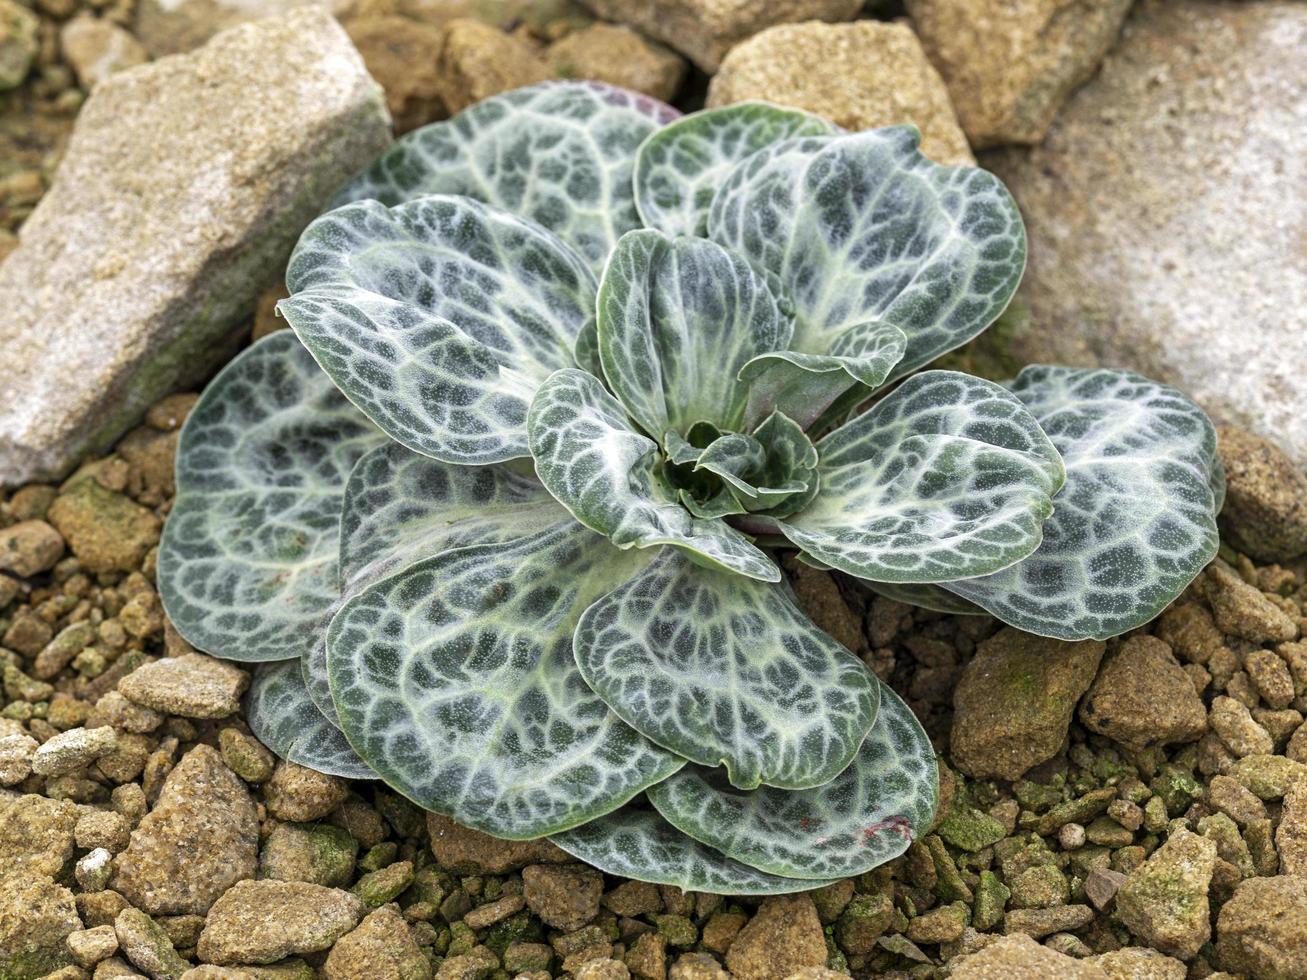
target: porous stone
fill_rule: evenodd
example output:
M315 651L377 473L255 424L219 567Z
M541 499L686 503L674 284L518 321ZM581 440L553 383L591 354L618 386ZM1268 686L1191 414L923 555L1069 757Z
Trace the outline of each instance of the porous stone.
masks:
M189 967L188 963L179 956L166 932L148 915L135 908L128 908L120 912L113 926L118 944L126 958L135 966L154 980L178 980Z
M548 863L569 863L575 861L572 857L547 840L521 841L502 840L462 826L445 816L428 812L426 819L431 851L437 865L443 869L458 874L501 874L533 864Z
M1206 731L1206 711L1190 680L1174 657L1169 646L1157 637L1140 634L1130 637L1103 661L1096 678L1080 704L1079 719L1086 727L1130 747L1142 749L1147 747L1196 740Z
M323 967L324 976L329 980L356 980L370 976L376 980L429 980L432 974L431 965L412 937L408 924L392 905L369 913L354 930L341 937L332 948Z
M73 803L30 794L26 794L7 801L0 799L0 872L19 871L58 877L63 874L73 855L77 808Z
M11 572L21 577L29 577L51 569L64 554L64 539L54 527L42 520L28 520L16 523L0 531L0 569Z
M964 166L975 162L955 115L942 79L927 59L915 35L906 24L863 20L848 24L803 23L769 28L731 50L710 84L707 105L720 106L751 99L763 99L816 113L852 131L905 123L915 124L922 133L922 153L939 163Z
M15 88L24 81L40 49L38 19L32 11L12 0L0 0L0 92Z
M1299 634L1297 624L1287 613L1264 595L1259 589L1245 581L1224 562L1218 559L1209 566L1199 582L1211 606L1215 624L1227 634L1257 643L1285 642L1295 640Z
M123 494L107 489L94 479L83 478L56 499L48 511L48 520L63 536L83 567L92 573L130 572L139 569L146 554L159 540L161 523L158 517ZM0 302L6 287L4 273L13 263L8 261L0 270ZM4 438L0 436L0 461L11 448ZM68 392L73 388L65 384L60 391ZM7 382L0 374L0 385Z
M215 900L236 882L253 876L257 867L258 823L255 807L244 784L225 766L218 751L207 745L199 745L187 752L165 780L153 810L143 818L132 835L127 849L115 859L112 887L137 907L151 914L206 914Z
M1087 640L1074 643L1039 637L1007 627L981 644L963 672L954 691L955 713L951 736L953 763L965 773L976 778L1017 779L1035 765L1053 756L1062 745L1078 699L1092 683L1105 648L1103 641Z
M628 27L598 22L568 34L550 46L545 57L550 70L558 77L591 79L644 93L670 103L686 74L686 64L680 56L661 45L649 42Z
M1111 980L1184 980L1189 975L1184 962L1151 949L1140 947L1128 947L1091 957L1091 962L1103 969Z
M1246 705L1236 699L1222 695L1213 699L1208 719L1212 729L1226 747L1237 757L1270 753L1274 747L1274 742L1269 733L1253 719Z
M351 18L345 25L349 36L358 49L371 76L382 85L397 134L401 134L447 115L441 91L441 76L437 66L446 35L443 28L395 15L373 15Z
M81 14L64 24L60 30L60 46L64 57L73 68L82 87L90 90L115 73L143 63L148 57L144 48L132 34L117 24L88 14Z
M1011 909L1004 915L1004 929L1007 934L1024 934L1038 938L1061 932L1068 932L1083 928L1093 921L1094 916L1093 909L1086 905L1072 904L1049 908L1027 909Z
M1141 865L1129 874L1116 894L1116 912L1122 923L1149 946L1182 959L1191 959L1210 937L1208 890L1216 860L1217 848L1211 840L1182 829L1176 832Z
M6 864L0 865L0 976L17 980L34 980L72 964L72 955L67 944L68 937L82 928L73 894L46 875L30 869L18 870Z
M258 19L280 16L296 8L310 6L340 14L346 13L351 5L347 0L258 0L257 4L244 0L140 0L135 6L136 15L132 30L153 57L190 51L202 45L219 32L239 24Z
M1248 879L1237 886L1232 897L1222 907L1217 919L1216 951L1221 969L1240 975L1277 980L1307 976L1307 878L1281 875Z
M1218 427L1218 446L1227 481L1227 491L1220 517L1222 529L1236 547L1256 560L1277 562L1291 560L1307 552L1307 476L1276 443L1237 426L1226 425Z
M765 899L751 920L737 935L726 954L726 966L730 973L741 980L770 980L777 977L787 977L805 967L825 965L827 956L824 933L811 896L801 893L796 895L778 896Z
M199 653L192 653L177 657L167 657L139 667L118 682L118 691L128 699L165 714L191 718L223 718L235 713L239 709L240 697L248 684L248 675L237 666Z
M79 727L54 735L38 748L32 758L31 763L33 772L49 777L64 775L75 771L117 748L117 737L113 728L106 726L90 729Z
M260 854L259 865L261 877L286 881L302 881L326 886L347 887L353 877L358 844L345 829L328 824L314 823L278 823L267 837Z
M1307 183L1307 101L1302 100L1299 67L1307 58L1307 6L1292 2L1223 3L1218 0L1148 0L1134 4L1120 39L1095 77L1068 99L1039 148L992 153L984 162L1004 179L1021 206L1029 239L1029 263L1020 294L1036 323L1058 327L1031 331L1013 340L1012 352L1030 361L1123 366L1179 386L1218 418L1277 440L1299 464L1307 463L1307 393L1299 368L1307 356L1302 310L1307 309L1307 279L1301 275L1301 243L1307 233L1307 200L1284 190Z
M271 777L275 768L275 756L255 738L233 727L222 729L219 738L220 749L227 765L239 776L247 782L262 783Z
M740 43L774 25L810 21L842 21L852 19L861 9L861 0L769 0L767 4L742 3L737 0L662 0L654 4L645 0L582 0L598 15L608 20L625 23L681 52L710 74L717 72L726 53Z
M1307 781L1297 781L1290 785L1284 795L1282 813L1275 837L1275 845L1279 855L1281 874L1298 876L1307 879Z
M0 729L0 786L12 786L20 783L31 774L31 760L39 744L35 739L21 730L6 733Z
M95 964L117 952L118 945L114 925L102 925L91 929L81 930L69 934L66 941L75 963L86 969L92 968Z
M1000 4L976 4L970 0L907 0L906 6L926 52L946 82L963 129L976 149L1012 143L1039 143L1069 94L1092 75L1118 34L1131 0L1021 0Z
M197 382L230 352L271 269L281 268L298 233L339 185L383 149L390 135L381 93L342 30L325 12L308 10L235 28L192 55L159 61L116 74L99 85L83 107L53 185L23 226L20 245L0 266L0 304L5 310L0 342L7 355L0 369L0 471L6 484L62 476L82 453L107 446L165 393Z
M568 932L574 931L590 922L599 912L603 886L603 876L594 869L581 865L551 865L539 864L525 867L522 872L525 899L530 909L547 924Z
M447 110L453 113L502 92L542 81L549 77L549 71L537 52L526 40L476 19L460 18L450 22L446 30L438 67L441 97Z
M278 763L272 775L264 787L265 802L271 814L281 820L302 822L322 819L343 802L348 792L346 785L341 779L288 762L283 761Z
M201 960L219 965L272 963L289 956L302 955L328 949L342 936L354 929L363 917L364 908L360 900L346 891L300 882L242 880L232 886L213 904L198 942L197 953Z
M1065 980L1107 980L1108 975L1097 965L1075 958L1041 945L1028 935L1016 934L998 938L971 955L957 957L950 962L952 980L1044 980L1051 977L1065 978Z

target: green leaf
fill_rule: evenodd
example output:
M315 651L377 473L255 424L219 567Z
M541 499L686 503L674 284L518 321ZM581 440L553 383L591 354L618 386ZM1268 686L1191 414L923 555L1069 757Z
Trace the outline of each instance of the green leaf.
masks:
M621 234L640 226L631 180L637 148L655 130L679 117L677 110L646 96L596 82L549 82L490 97L446 120L417 130L401 139L339 194L334 204L373 198L391 206L429 194L465 195L513 211L552 230L587 259L596 277Z
M715 196L709 219L709 236L777 276L793 302L797 319L792 349L805 354L833 355L837 340L848 330L868 323L900 327L908 343L890 378L902 377L977 335L998 317L1015 290L1025 264L1025 234L1015 203L996 176L975 168L942 168L919 153L916 127L898 126L861 133L792 139L773 144L738 163Z
M348 205L318 218L303 234L290 261L286 282L293 295L278 307L333 381L391 438L420 453L453 463L485 464L528 455L524 416L537 387L555 369L572 366L577 336L592 317L596 283L582 259L553 234L530 221L467 198L432 196L388 209L372 200Z
M941 585L922 583L898 583L876 582L864 579L862 583L873 592L884 597L930 610L957 615L987 615L984 609L949 591ZM803 556L802 561L809 557Z
M742 366L760 354L787 346L793 326L768 289L765 279L742 258L705 239L670 239L655 230L628 232L618 244L601 282L597 304L599 348L605 377L633 419L654 439L668 430L686 432L695 422L708 421L724 431L742 428L749 388L735 379Z
M676 502L676 493L659 479L657 445L631 428L621 404L592 376L574 369L556 372L539 388L528 417L531 450L539 477L552 494L583 524L605 535L619 548L647 548L659 545L674 545L700 561L765 581L780 581L778 568L743 535L719 521L695 518Z
M421 806L500 838L528 839L563 830L610 811L682 766L685 761L655 746L617 718L583 681L573 658L571 638L580 614L594 599L644 565L649 555L620 551L571 520L510 543L460 548L421 562L364 590L345 604L328 630L328 669L342 727L354 748L387 783Z
M804 880L769 875L727 858L678 831L653 811L627 808L550 838L552 842L571 855L612 875L720 895L772 895L808 890L830 884L822 880Z
M177 497L165 527L158 558L158 579L164 608L181 635L196 648L227 659L249 662L295 659L310 649L337 594L338 520L348 471L363 454L386 440L345 398L290 332L280 332L260 341L235 358L206 389L182 429L177 458Z
M1061 639L1108 638L1148 622L1174 600L1215 555L1219 544L1215 516L1221 482L1214 430L1206 415L1179 391L1129 372L1034 366L1024 369L1012 385L1013 393L1025 403L1064 457L1067 475L1039 550L1015 567L986 577L947 583L945 587L1022 630Z
M868 580L907 583L940 582L992 572L1022 560L1039 546L1043 523L1053 510L1051 499L1063 482L1059 455L1021 401L999 385L956 372L932 371L915 375L866 412L818 442L820 491L804 510L776 526L793 544L833 567Z
M765 102L747 101L724 107L700 111L668 124L647 138L641 146L635 163L634 182L637 207L644 224L672 236L705 236L712 197L731 170L740 160L771 144L791 137L823 135L838 131L834 125L821 118L799 110L779 107Z
M876 718L879 690L875 677L859 659L814 625L801 612L783 587L702 568L669 548L639 574L589 607L581 618L574 641L577 662L586 681L620 717L651 740L703 766L725 765L731 783L750 790L761 783L794 788L809 787L829 781L847 766Z
M310 697L302 678L298 660L260 664L256 669L246 703L246 716L252 734L279 757L322 773L353 779L376 779L376 775L353 750L337 727L323 716Z
M801 791L766 788L748 792L733 788L714 771L690 766L649 790L649 799L666 819L683 832L731 858L768 873L797 878L844 878L861 874L900 855L929 829L938 802L938 773L933 747L914 714L891 689L876 682L883 689L877 721L849 767L825 785Z

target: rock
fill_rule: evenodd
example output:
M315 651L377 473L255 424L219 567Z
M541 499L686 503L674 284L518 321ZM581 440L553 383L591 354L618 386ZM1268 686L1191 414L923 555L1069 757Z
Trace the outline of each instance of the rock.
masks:
M32 666L32 674L43 681L52 679L85 648L93 643L97 635L95 627L88 621L80 621L69 625L59 632L40 652L35 659Z
M72 955L67 944L68 937L82 928L73 894L47 875L31 870L17 870L5 864L0 872L0 976L14 980L33 980L72 964Z
M146 554L159 540L161 524L159 518L124 495L107 489L94 479L85 478L76 482L73 488L57 497L48 512L48 518L64 537L84 568L92 573L129 572L139 569ZM5 284L2 269L0 269L0 299L4 294ZM4 439L0 436L0 460L7 449ZM12 262L2 267L7 270Z
M574 975L577 980L629 980L631 974L629 969L623 962L609 958L599 958L586 961L576 968Z
M1078 960L1039 944L1027 934L1001 936L977 952L950 960L951 980L1045 980L1051 976L1063 980L1107 980L1107 975L1102 968L1083 960Z
M945 85L926 57L910 27L905 24L863 20L848 24L803 23L769 28L732 49L710 83L707 105L719 106L750 99L762 99L811 111L853 131L910 122L922 132L922 153L941 164L961 165L975 162L953 110Z
M198 653L192 653L177 657L167 657L140 667L119 681L117 691L130 700L165 714L191 718L222 718L234 714L239 708L241 695L248 684L248 675L236 665Z
M15 88L24 81L39 51L39 21L33 12L11 0L0 0L0 92Z
M174 432L179 431L190 411L198 400L199 395L192 393L181 393L167 396L159 400L147 410L145 417L146 423L153 428L162 432Z
M1128 638L1103 661L1096 678L1080 704L1079 719L1086 727L1130 747L1139 749L1195 740L1205 732L1207 726L1206 711L1190 680L1174 657L1169 646L1157 637L1139 634Z
M1307 477L1275 443L1236 426L1225 425L1218 428L1218 447L1227 478L1227 493L1221 515L1221 526L1232 545L1256 560L1270 562L1289 561L1307 552Z
M960 939L967 924L969 910L961 902L941 906L910 919L905 935L912 941L917 943L936 944L952 942Z
M259 861L260 877L285 881L302 881L325 886L344 887L352 881L358 844L345 829L328 824L279 823L274 828L263 845Z
M529 864L548 863L569 863L575 861L572 857L547 840L519 841L502 840L462 826L439 814L427 813L426 818L431 850L436 863L441 869L457 874L501 874L524 867Z
M135 908L126 908L117 916L114 927L118 944L129 961L154 980L178 980L189 967L188 963L179 956L166 932L146 914Z
M1131 0L1097 0L1087 3L1069 3L1065 0L1028 0L978 7L969 0L906 0L908 10L925 51L946 82L962 126L973 146L981 149L1008 143L1039 143L1067 96L1092 75L1116 38Z
M795 558L785 562L785 568L800 608L813 623L852 652L862 654L867 650L867 642L864 637L862 619L844 599L835 580L830 573L804 564Z
M1091 869L1084 882L1084 888L1086 896L1096 909L1102 910L1113 900L1117 892L1126 879L1126 874L1106 868L1096 867Z
M856 16L862 5L860 0L772 0L765 4L743 4L729 0L667 0L653 4L646 0L583 0L595 13L606 20L622 22L678 50L709 74L717 72L726 53L740 43L774 25L814 20L825 21L845 21Z
M1307 976L1307 878L1282 875L1247 879L1237 886L1232 897L1222 906L1217 921L1216 951L1221 969L1259 979L1276 980Z
M1113 980L1184 980L1188 975L1187 966L1181 961L1144 947L1128 947L1091 957L1090 961L1101 968Z
M493 95L542 81L549 77L548 69L533 47L521 38L475 19L461 18L449 22L439 63L441 97L447 110L454 113Z
M262 783L271 777L275 769L275 756L255 738L232 727L222 729L219 738L220 749L227 766L248 783Z
M7 355L0 371L0 471L6 484L61 476L83 452L101 449L131 426L152 403L175 388L196 384L232 352L270 270L281 268L298 233L342 182L372 159L388 141L388 122L378 89L342 29L321 11L303 11L231 30L194 55L152 63L115 75L97 87L83 107L53 185L24 225L20 246L0 265L0 303L6 310L0 342Z
M81 14L64 24L60 30L60 46L65 60L72 66L82 88L91 89L116 72L144 63L148 57L144 48L136 38L123 28L109 21L86 14Z
M31 762L39 743L21 730L7 733L0 729L0 786L12 786L20 783L31 774Z
M404 918L390 905L367 914L359 926L339 939L331 950L323 967L323 973L327 980L354 980L365 977L372 977L378 980L429 980L432 974L431 966L415 942Z
M548 925L570 933L589 923L598 915L603 888L603 877L597 870L581 865L552 865L539 864L526 867L522 872L525 899L531 910Z
M38 748L31 761L33 772L47 777L64 775L78 770L117 748L117 737L113 728L106 726L94 729L76 728L54 735Z
M1213 699L1208 720L1212 729L1226 747L1238 758L1256 754L1269 754L1274 749L1274 741L1268 732L1253 719L1246 705L1230 697L1222 695Z
M118 945L114 925L104 925L89 929L73 932L67 938L66 942L75 963L85 969L92 969L95 964L117 952Z
M1122 35L1095 78L1069 99L1038 149L994 153L984 161L1005 180L1021 207L1029 239L1029 264L1019 297L1030 307L1033 323L1059 326L1014 337L1012 350L1025 360L1128 367L1182 388L1216 417L1276 439L1299 464L1307 462L1307 389L1301 383L1301 365L1307 357L1307 335L1298 312L1307 309L1307 280L1299 274L1302 239L1307 232L1307 201L1285 199L1284 188L1307 183L1307 120L1296 66L1307 60L1307 6L1287 2L1223 3L1212 0L1150 0L1134 5Z
M1062 745L1077 701L1093 681L1106 645L1101 641L1089 640L1072 643L1034 636L1008 627L979 645L976 654L963 671L954 693L955 714L951 737L953 763L966 774L979 778L1019 779L1029 768L1052 757Z
M105 848L97 847L78 859L74 868L74 878L84 892L98 892L105 889L112 873L112 854Z
M620 917L634 917L663 911L663 906L658 886L651 883L632 880L626 880L602 897L602 905Z
M1073 904L1048 908L1008 910L1004 917L1004 929L1007 934L1024 934L1039 938L1059 932L1068 932L1083 928L1094 920L1093 909L1086 905Z
M73 857L77 807L68 801L49 799L31 793L6 802L0 799L0 875L14 870L60 878Z
M12 572L21 577L29 577L51 569L64 555L64 540L60 533L43 520L29 520L20 522L0 531L0 569Z
M772 980L786 977L807 966L825 966L827 957L824 933L811 897L802 893L795 895L776 896L765 899L752 919L737 935L726 954L726 966L730 973L741 980Z
M110 725L126 733L145 734L155 731L163 724L164 718L159 712L126 699L116 689L106 693L96 702L86 722L88 728L100 725Z
M243 880L232 886L213 904L198 942L197 953L201 960L219 965L272 963L288 956L307 954L329 949L335 941L356 927L364 913L363 904L349 892L301 882Z
M281 820L299 822L317 820L326 816L344 801L348 791L344 780L291 763L283 761L278 763L272 775L264 787L265 802L271 814Z
M1259 589L1243 580L1233 569L1218 559L1209 566L1199 582L1211 606L1215 623L1223 632L1256 643L1295 641L1298 635L1297 625L1291 617L1267 598Z
M254 805L244 784L223 764L220 754L210 746L198 745L185 754L165 780L153 810L143 818L132 835L127 849L115 859L112 886L135 906L151 914L206 914L215 900L237 881L254 876L257 864L258 822Z
M1283 799L1282 815L1275 836L1275 843L1280 859L1280 874L1293 875L1307 879L1307 781L1299 781L1290 785Z
M1251 755L1238 760L1231 766L1227 774L1243 785L1264 802L1282 798L1294 782L1307 779L1307 765L1283 756L1271 755Z
M136 18L133 29L153 57L189 51L202 45L219 32L241 23L263 18L282 15L298 7L311 6L342 14L349 5L345 0L260 0L256 4L243 0L141 0L136 5Z
M705 953L684 953L678 957L667 972L667 980L731 980L731 976L712 955Z
M1192 958L1210 937L1209 907L1207 893L1216 859L1216 846L1211 840L1182 829L1176 832L1141 865L1129 873L1116 894L1116 913L1123 925L1150 946L1164 953L1186 960Z
M351 890L364 904L367 909L377 908L393 900L414 882L414 874L412 862L400 861L363 875L354 885Z
M123 814L110 810L88 810L79 817L74 828L74 839L77 847L87 849L102 847L114 853L124 850L130 839L131 828Z
M346 30L362 57L369 73L383 88L396 133L401 134L446 116L447 112L441 93L441 77L437 66L444 43L444 30L400 16L358 16L346 22Z
M562 78L592 79L647 94L668 103L674 98L686 74L686 63L674 52L660 45L647 41L634 31L624 26L598 22L568 34L551 45L546 54L546 61L553 74Z

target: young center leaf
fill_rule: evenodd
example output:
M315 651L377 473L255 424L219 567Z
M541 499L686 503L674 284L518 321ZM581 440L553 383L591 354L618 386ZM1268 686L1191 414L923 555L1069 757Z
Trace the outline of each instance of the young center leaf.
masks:
M335 205L370 198L391 206L429 194L459 194L504 208L547 227L583 255L597 277L620 235L640 226L631 180L636 150L648 135L681 115L673 108L646 96L594 82L548 82L491 97L444 121L408 133L340 193Z
M337 596L338 519L349 470L364 453L386 441L379 431L345 399L289 330L267 337L235 358L206 389L182 429L177 458L177 497L165 527L158 558L160 593L166 612L182 636L196 648L227 659L251 662L298 658L313 647Z
M335 383L391 438L422 454L453 463L485 464L528 455L524 417L537 387L553 370L571 366L578 336L592 318L596 283L582 258L547 229L508 212L464 197L432 196L389 208L371 200L347 205L318 218L302 235L288 267L287 284L292 294L278 308Z
M528 418L531 450L541 482L581 523L607 536L619 548L648 548L660 545L674 545L702 562L764 581L780 581L780 570L743 535L720 521L692 517L657 474L658 445L632 429L622 405L592 376L576 369L556 372L539 388Z
M651 565L586 610L575 633L575 657L585 679L617 715L654 742L705 766L723 766L732 785L751 790L761 784L794 788L815 786L830 780L847 767L876 718L881 687L863 662L807 620L783 587L697 566L673 549L665 549Z
M328 671L342 727L355 751L390 785L421 806L500 838L529 839L564 830L615 809L639 792L682 767L684 760L654 745L615 716L583 680L573 658L572 637L578 617L593 600L643 566L649 554L615 549L604 539L570 520L509 543L458 549L418 563L371 586L345 604L328 629Z
M633 177L637 209L645 225L671 236L706 236L709 210L715 192L737 163L756 151L781 140L802 136L824 135L839 131L832 123L808 113L763 102L749 101L702 111L672 122L647 138L639 148Z
M550 838L552 842L571 855L609 874L678 887L687 892L698 891L720 895L763 895L782 894L813 889L831 883L825 880L808 880L770 875L728 858L682 833L653 811L629 807Z
M279 757L317 771L351 779L375 779L376 775L353 750L338 727L321 713L310 696L303 679L299 660L260 664L256 669L246 703L246 716L252 734Z
M1219 540L1215 520L1222 482L1213 426L1201 410L1177 390L1125 371L1034 366L1024 369L1011 387L1039 422L1065 460L1067 482L1055 499L1054 513L1045 525L1043 545L1021 564L985 577L946 583L946 588L1021 630L1061 639L1108 638L1146 623L1172 602L1216 554Z
M830 566L867 580L903 583L942 582L1004 568L1030 555L1040 544L1043 523L1052 511L1052 497L1062 485L1063 469L1057 452L1024 404L1002 386L957 372L929 371L910 378L866 412L818 442L820 490L804 510L775 524L793 544Z
M913 840L927 832L937 804L938 776L934 750L913 713L892 690L876 681L882 689L878 719L849 766L828 783L802 792L763 788L748 793L731 786L713 770L690 766L647 791L650 801L669 822L695 839L736 860L767 873L797 878L843 878L858 875L902 854Z

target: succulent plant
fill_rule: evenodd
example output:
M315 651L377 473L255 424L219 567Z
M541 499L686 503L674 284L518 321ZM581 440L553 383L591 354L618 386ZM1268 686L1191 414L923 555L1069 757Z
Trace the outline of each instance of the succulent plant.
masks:
M1019 628L1066 639L1111 636L1148 621L1214 556L1222 482L1210 421L1180 393L1128 372L1030 367L1008 385L925 367L991 325L1009 302L1025 265L1025 236L1015 204L997 178L977 168L942 168L921 155L911 126L849 134L804 112L754 102L682 116L653 100L601 85L555 82L500 95L400 140L305 231L289 263L282 313L292 326L249 347L209 386L182 431L176 499L158 559L163 600L176 629L200 650L259 665L247 709L253 731L284 758L336 775L381 779L419 805L501 838L551 837L561 848L612 873L721 893L785 893L864 871L902 852L930 823L938 800L935 755L912 711L857 658L801 612L773 555L788 548L814 567L839 570L877 592L950 612L987 612Z

